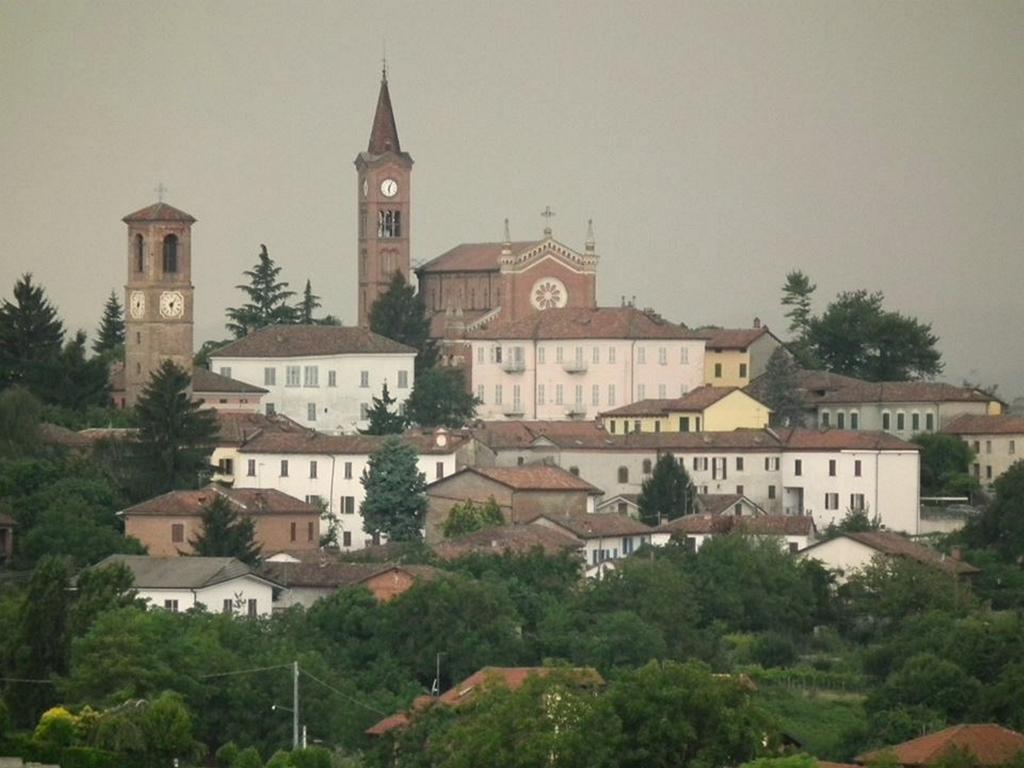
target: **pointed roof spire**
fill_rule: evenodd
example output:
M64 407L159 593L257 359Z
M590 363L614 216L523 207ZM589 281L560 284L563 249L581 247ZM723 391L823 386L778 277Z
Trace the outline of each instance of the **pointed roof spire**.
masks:
M390 151L397 153L401 152L400 144L388 87L386 61L383 65L381 82L377 105L368 146L368 152L377 155Z
M585 243L585 250L588 252L594 252L596 244L595 239L592 219L588 219L586 238Z

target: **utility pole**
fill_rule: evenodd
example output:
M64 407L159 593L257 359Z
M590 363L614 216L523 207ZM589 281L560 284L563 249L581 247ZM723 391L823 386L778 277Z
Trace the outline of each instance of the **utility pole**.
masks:
M297 660L293 662L293 705L292 709L293 719L293 751L299 749L299 668Z

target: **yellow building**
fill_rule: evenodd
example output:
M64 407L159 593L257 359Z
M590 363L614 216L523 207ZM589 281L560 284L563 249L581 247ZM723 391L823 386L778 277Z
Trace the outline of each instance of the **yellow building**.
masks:
M717 387L744 387L763 372L771 355L782 343L768 328L755 319L755 327L748 329L702 329L694 332L706 341L704 367L706 384Z
M612 434L625 434L631 432L673 432L730 431L741 428L761 429L768 426L771 410L765 405L737 387L717 387L703 386L680 398L643 400L600 414L605 430Z

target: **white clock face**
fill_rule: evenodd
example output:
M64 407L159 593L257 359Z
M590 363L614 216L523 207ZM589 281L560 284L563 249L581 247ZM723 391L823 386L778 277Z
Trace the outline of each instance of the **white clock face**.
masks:
M140 319L144 316L146 303L144 293L140 291L133 291L130 296L130 313L133 319Z
M382 194L386 197L393 197L398 192L398 185L396 181L389 178L382 181L380 189Z
M369 187L368 180L364 177L362 184L362 193L365 198L368 194Z
M166 291L161 294L160 301L160 312L163 317L172 318L182 317L184 310L184 302L182 294L177 291Z

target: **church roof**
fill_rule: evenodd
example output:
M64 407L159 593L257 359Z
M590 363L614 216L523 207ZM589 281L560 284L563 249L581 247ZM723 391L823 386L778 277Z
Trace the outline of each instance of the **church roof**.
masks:
M667 339L691 340L695 338L691 332L682 326L666 321L658 315L631 307L598 307L594 308L571 308L549 309L534 313L517 321L499 322L467 335L472 338L481 339Z
M499 242L467 243L460 244L417 268L417 273L486 271L498 272L500 268L499 260L506 243ZM511 242L510 249L512 254L517 255L537 246L542 241Z
M167 222L182 222L193 223L197 220L189 214L161 201L127 215L122 220L127 223L136 222L156 221Z
M368 154L379 155L389 152L401 153L400 144L388 87L386 75L382 77L376 110L368 144Z

